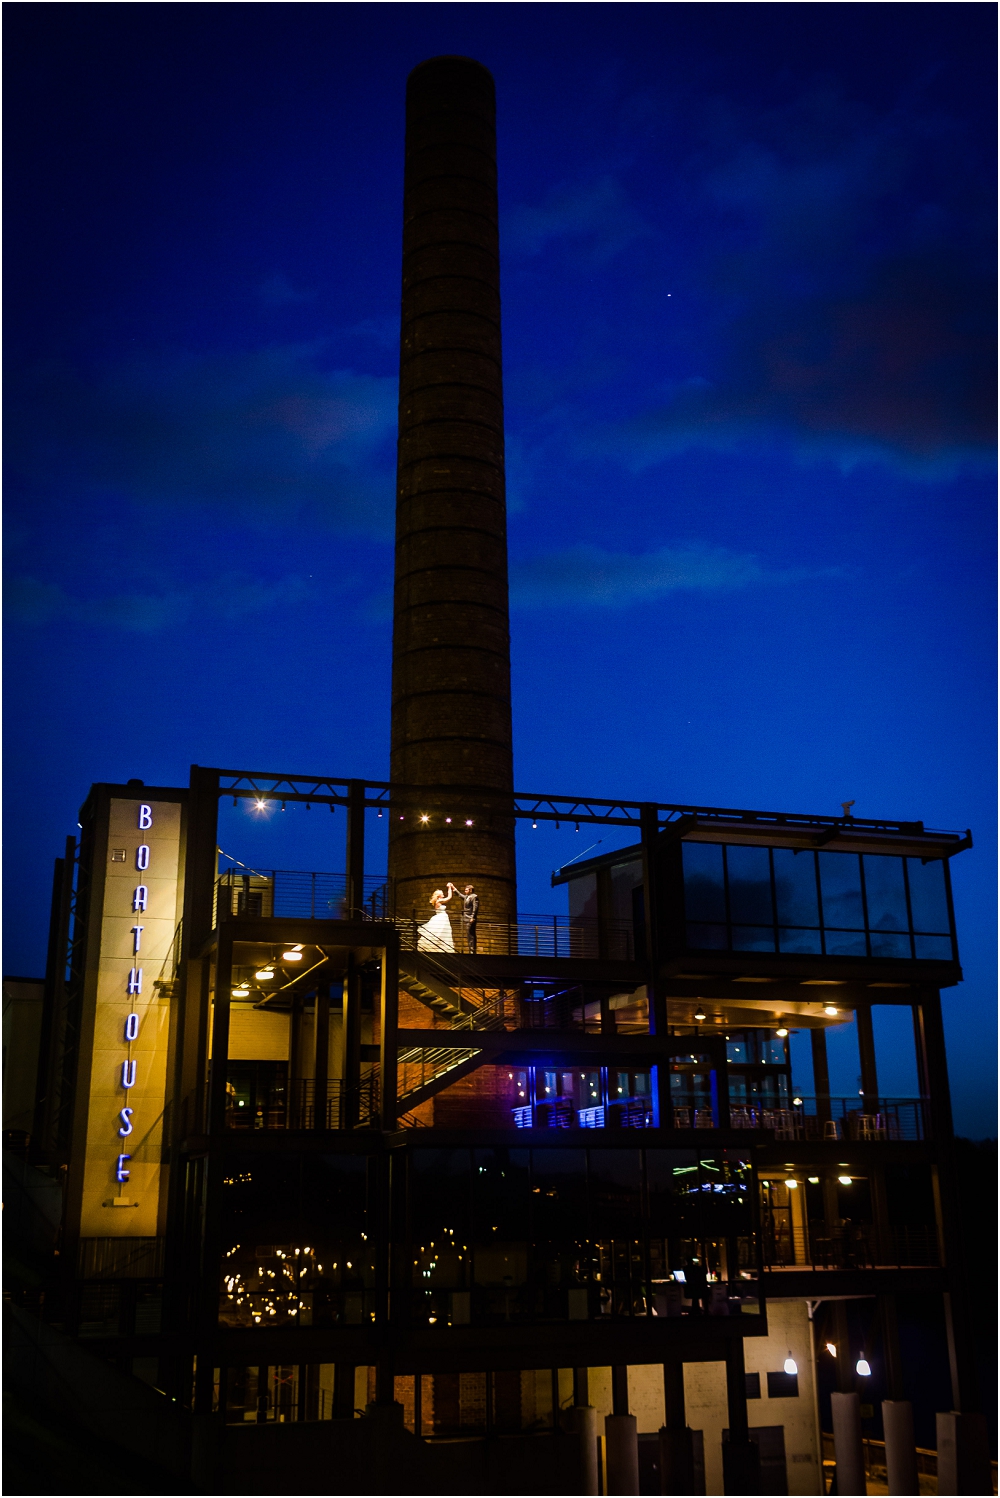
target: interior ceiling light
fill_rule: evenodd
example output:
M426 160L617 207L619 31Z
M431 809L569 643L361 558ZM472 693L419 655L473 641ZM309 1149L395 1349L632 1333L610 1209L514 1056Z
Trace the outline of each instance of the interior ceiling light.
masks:
M871 1371L870 1364L862 1353L857 1362L856 1367L857 1374L863 1377L871 1377Z
M302 943L282 952L282 960L288 962L297 962L303 959Z
M810 1184L819 1184L820 1178L816 1176L812 1176L807 1178Z
M797 1375L798 1371L797 1364L789 1351L788 1355L785 1360L783 1367L785 1373L791 1375Z
M241 998L248 997L250 990L248 985L244 984L240 984L232 989L232 996L234 997Z
M705 1020L706 1016L704 1012L703 1007L699 1004L694 1016L695 1020L700 1022Z
M837 1178L839 1183L843 1185L848 1185L852 1184L852 1177L848 1175L842 1175Z
M790 1189L797 1189L799 1184L797 1180L793 1178L787 1178L784 1182L785 1186Z
M793 1106L802 1106L803 1099L797 1096L793 1098Z
M836 1357L837 1355L836 1345L831 1342L827 1342L825 1345L827 1350L831 1356Z
M778 1038L784 1038L788 1036L788 1028L782 1027L777 1029L776 1033Z
M472 827L473 823L472 819L466 819L465 824L468 827Z
M425 823L429 822L429 816L426 814L421 814L419 819L421 823Z
M270 967L263 967L254 974L255 979L259 981L266 981L274 978L274 969Z
M838 1012L837 1008L832 1005L826 1005L824 1008L824 1014L828 1016L836 1016Z

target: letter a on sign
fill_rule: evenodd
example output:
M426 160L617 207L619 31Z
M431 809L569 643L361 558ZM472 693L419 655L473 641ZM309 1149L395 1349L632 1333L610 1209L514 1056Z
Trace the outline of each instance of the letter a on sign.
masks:
M152 825L152 811L150 806L146 804L139 805L138 818L138 828L142 830L149 829Z
M138 885L134 891L133 898L133 912L146 911L148 906L148 888L144 885Z

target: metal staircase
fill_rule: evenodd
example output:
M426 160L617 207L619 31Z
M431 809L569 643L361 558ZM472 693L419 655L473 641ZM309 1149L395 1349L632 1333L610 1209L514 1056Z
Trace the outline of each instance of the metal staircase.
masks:
M465 972L460 953L437 956L422 952L400 954L399 985L447 1023L447 1029L442 1028L441 1037L444 1042L448 1032L504 1029L504 994L488 999L473 974ZM443 1044L439 1046L400 1048L397 1058L400 1091L396 1105L402 1126L413 1126L417 1120L404 1116L481 1065L484 1058L481 1050L473 1047ZM465 995L471 986L483 992L483 1002L476 1004ZM419 1080L413 1085L415 1069L419 1069Z

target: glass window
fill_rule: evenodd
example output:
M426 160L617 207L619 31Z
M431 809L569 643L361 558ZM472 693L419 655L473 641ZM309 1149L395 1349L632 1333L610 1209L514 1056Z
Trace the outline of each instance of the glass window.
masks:
M819 859L824 926L863 930L864 924L861 891L859 858L857 854L820 852ZM827 951L835 950L827 942Z
M689 947L699 949L724 949L728 947L727 928L723 925L714 925L687 923L687 943Z
M872 931L870 936L871 948L871 953L873 957L910 959L911 955L909 934L898 934L891 932Z
M791 929L782 928L779 932L779 950L784 953L813 953L817 954L821 952L821 940L819 930Z
M773 858L778 921L781 925L815 927L819 926L815 860L813 853L805 850L773 849Z
M774 933L772 927L734 926L732 930L732 946L735 951L750 951L761 952L774 950Z
M858 932L834 930L827 928L824 933L826 953L830 955L866 956L866 940L863 932Z
M916 935L914 939L916 958L924 960L951 961L953 956L950 938L942 936L928 936Z
M640 1158L638 1150L591 1150L589 1159L591 1206L595 1232L617 1236L627 1231L626 1224L631 1220L638 1220L641 1214L641 1195Z
M689 921L710 922L726 921L723 875L723 850L720 844L687 843L683 843L683 860L686 915Z
M759 926L772 923L773 919L771 891L769 849L758 847L728 846L727 858L731 922Z
M909 882L913 927L914 931L946 933L950 930L948 915L943 860L935 860L925 863L918 858L908 858L906 862Z
M883 855L867 855L863 855L868 923L871 930L904 932L908 930L908 924L902 859Z

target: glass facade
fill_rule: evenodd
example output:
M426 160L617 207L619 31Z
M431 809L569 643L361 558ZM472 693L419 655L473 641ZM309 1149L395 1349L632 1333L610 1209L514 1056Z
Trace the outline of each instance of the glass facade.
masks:
M891 855L689 842L683 844L684 898L687 947L691 949L779 953L798 953L945 961L956 959L943 861Z
M430 1325L477 1324L695 1314L715 1306L714 1315L756 1309L749 1162L691 1150L553 1149L413 1149L409 1164L410 1319ZM694 1300L686 1281L699 1286Z

